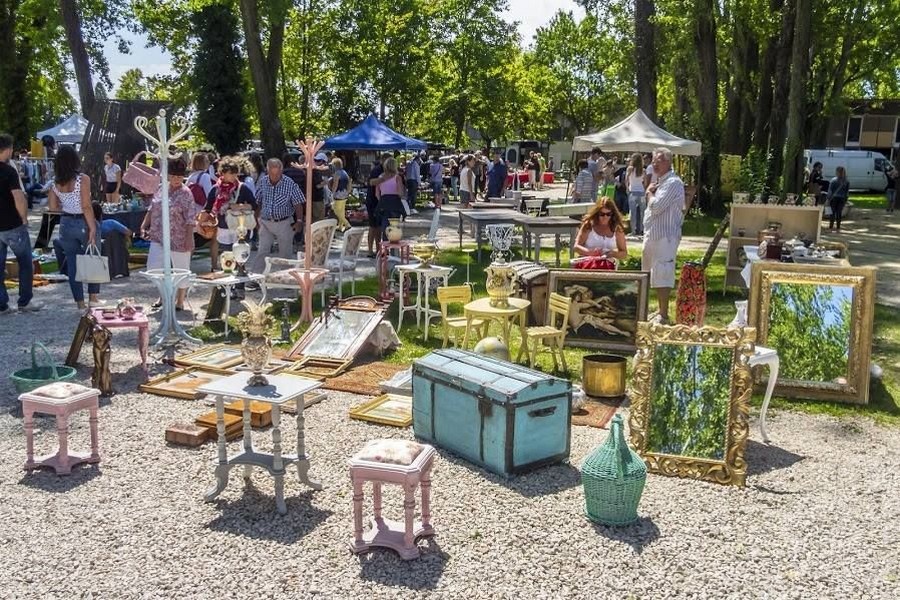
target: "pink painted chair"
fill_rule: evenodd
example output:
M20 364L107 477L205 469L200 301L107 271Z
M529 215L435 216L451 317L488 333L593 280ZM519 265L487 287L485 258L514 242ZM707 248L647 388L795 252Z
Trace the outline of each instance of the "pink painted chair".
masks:
M404 561L417 558L421 555L416 543L417 538L436 534L431 524L430 501L431 471L436 453L433 447L404 440L377 440L369 443L349 460L351 481L353 486L354 540L350 547L355 554L365 552L376 546L394 549ZM401 485L404 490L404 522L391 521L382 517L382 492L381 487L384 483ZM368 530L363 532L363 487L366 482L372 483L374 517ZM421 521L415 521L415 492L417 487L421 487Z
M53 468L57 475L70 474L72 467L82 463L100 463L98 448L98 432L99 390L68 382L57 382L43 386L19 396L23 408L27 456L24 469L28 471L43 467ZM56 416L59 446L55 453L40 457L36 461L34 456L33 421L34 412ZM91 453L74 453L68 451L68 419L71 414L82 409L89 410Z

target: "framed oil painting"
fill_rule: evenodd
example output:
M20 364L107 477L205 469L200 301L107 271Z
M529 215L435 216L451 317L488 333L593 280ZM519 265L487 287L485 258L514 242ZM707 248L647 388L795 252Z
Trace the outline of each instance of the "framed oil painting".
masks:
M633 354L636 348L636 335L638 323L646 320L648 301L649 273L634 271L598 271L563 269L552 269L549 275L548 293L555 292L573 298L569 318L569 330L564 343L569 346L602 349Z
M832 400L865 405L868 401L875 290L875 269L870 267L850 267L760 262L753 265L749 309L749 324L757 328L759 345L775 349L779 353L780 366L775 388L776 394L788 397Z
M215 344L190 353L175 357L175 364L181 366L194 366L212 369L227 370L242 363L243 359L240 346L236 345Z
M184 369L180 369L166 375L154 378L139 386L140 391L152 394L190 400L202 398L205 394L196 391L199 387L210 383L230 374L221 370L204 369L197 367L189 367Z
M638 326L630 421L631 442L647 464L650 471L661 474L743 486L746 478L744 454L748 433L749 400L752 392L752 382L748 361L754 351L755 331L751 328L726 329L710 327L669 326L642 322Z
M392 394L384 394L352 408L349 414L351 418L387 425L402 427L409 427L412 423L412 397Z

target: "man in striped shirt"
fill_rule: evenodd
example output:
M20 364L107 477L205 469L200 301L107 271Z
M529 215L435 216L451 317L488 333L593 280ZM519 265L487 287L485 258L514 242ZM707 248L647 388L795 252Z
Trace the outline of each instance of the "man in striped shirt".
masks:
M646 192L647 205L643 220L644 242L642 257L642 270L650 272L650 287L656 290L659 308L660 322L668 323L669 297L675 281L675 260L682 232L684 201L684 184L672 169L672 152L666 148L657 148L653 153L652 166L658 181L649 185Z
M278 240L278 256L284 258L292 257L294 232L302 225L304 197L298 185L291 179L283 176L283 164L278 158L272 158L267 161L267 174L258 180L256 194L257 201L260 208L259 221L259 243L253 271L262 272L265 267L265 257L271 255L273 241Z
M572 203L585 202L591 202L596 201L596 197L592 197L592 193L594 188L594 179L593 175L588 168L588 160L581 160L577 163L579 172L576 178L572 195Z

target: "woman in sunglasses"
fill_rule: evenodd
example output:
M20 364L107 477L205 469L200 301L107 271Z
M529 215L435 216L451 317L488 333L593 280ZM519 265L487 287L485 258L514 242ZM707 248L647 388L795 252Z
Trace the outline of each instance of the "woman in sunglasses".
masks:
M602 196L596 203L594 207L590 209L583 219L577 237L574 248L579 257L573 261L573 267L584 269L596 269L615 270L617 261L628 257L622 216L618 210L613 199L607 196Z

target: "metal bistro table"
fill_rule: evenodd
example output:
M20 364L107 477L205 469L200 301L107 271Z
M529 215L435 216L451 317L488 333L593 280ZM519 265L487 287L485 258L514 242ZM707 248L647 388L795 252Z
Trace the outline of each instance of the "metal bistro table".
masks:
M266 375L270 385L251 387L247 386L247 381L253 374L249 372L240 372L197 388L199 392L214 395L216 404L216 419L218 439L218 463L215 471L216 483L206 492L205 499L210 503L227 487L230 470L237 465L244 465L243 476L245 483L249 483L253 466L265 469L275 480L275 498L277 510L281 515L287 512L284 496L284 476L288 465L295 464L300 482L315 490L322 490L322 485L308 478L309 458L305 451L303 394L322 386L321 381L284 375ZM250 404L253 400L271 404L273 450L272 454L257 451L252 445ZM243 399L243 451L228 459L224 419L224 403L226 398ZM280 419L282 405L296 401L297 455L282 455Z
M519 215L514 219L514 223L522 227L524 232L524 255L532 261L532 248L535 262L540 262L541 235L555 235L555 266L560 267L560 235L569 234L569 258L573 256L576 233L581 225L579 221L564 216L554 217L538 217L527 215Z
M470 228L474 230L473 234L475 238L477 249L477 261L480 263L482 257L481 240L484 227L491 224L514 223L516 218L522 214L512 209L497 208L499 209L462 209L458 210L459 220L458 232L459 236L459 247L462 251L462 242L465 222L469 224Z

